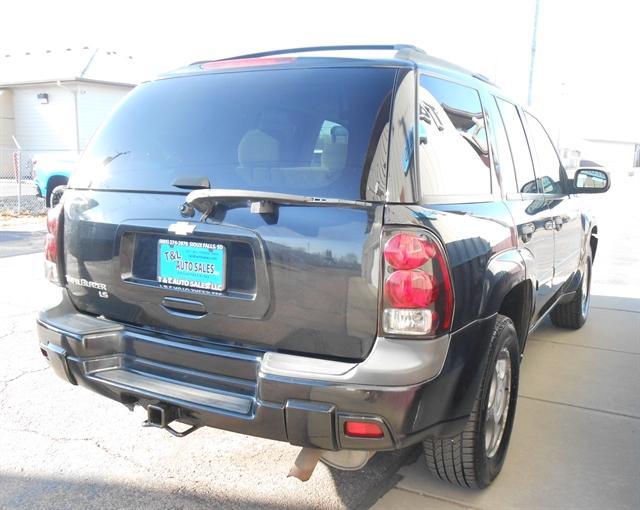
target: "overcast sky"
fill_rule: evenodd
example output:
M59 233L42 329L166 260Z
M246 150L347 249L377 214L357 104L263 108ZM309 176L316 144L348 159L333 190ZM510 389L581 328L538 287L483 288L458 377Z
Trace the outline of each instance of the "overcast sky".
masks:
M276 48L328 44L389 43L400 42L418 45L431 54L457 63L484 74L522 101L526 100L535 0L431 1L373 1L323 0L318 2L234 0L225 2L181 0L172 2L121 0L80 1L60 0L41 2L26 0L11 0L3 4L0 49L12 51L56 49L87 46L113 49L132 55L153 73L181 66L192 61ZM534 88L534 107L554 130L561 124L563 137L582 136L640 139L637 119L640 115L638 54L640 50L640 3L633 0L582 1L541 0Z

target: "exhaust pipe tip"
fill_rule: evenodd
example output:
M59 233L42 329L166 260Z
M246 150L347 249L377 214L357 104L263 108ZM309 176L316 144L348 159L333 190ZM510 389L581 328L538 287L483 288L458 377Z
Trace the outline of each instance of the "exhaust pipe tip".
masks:
M323 450L306 447L301 449L290 470L287 476L290 477L295 477L304 482L308 481L312 475L318 462L323 454Z
M303 482L308 481L312 475L317 465L320 460L329 466L337 469L351 471L362 469L374 455L376 451L362 450L347 450L333 451L310 448L305 447L301 449L296 459L287 476L297 478Z
M368 450L341 450L337 451L324 451L320 460L327 465L333 468L345 471L356 471L364 468L369 461L374 455L376 451Z

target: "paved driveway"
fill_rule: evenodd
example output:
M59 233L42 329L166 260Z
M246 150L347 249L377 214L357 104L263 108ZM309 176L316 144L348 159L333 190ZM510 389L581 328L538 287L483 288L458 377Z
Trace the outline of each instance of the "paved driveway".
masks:
M515 424L508 455L501 474L491 487L483 491L471 491L456 488L430 477L421 460L399 470L400 482L380 500L374 508L395 510L423 508L451 509L470 508L491 510L504 509L640 509L640 229L640 209L636 206L640 195L640 177L615 176L610 194L595 196L589 200L598 218L600 240L593 270L591 313L587 323L579 332L556 329L547 321L530 336L521 370L521 385Z
M521 384L516 420L508 456L501 474L492 486L484 491L471 491L456 488L430 477L421 460L398 471L402 479L396 488L386 494L374 508L381 509L437 508L528 509L640 509L640 299L631 299L615 302L608 297L594 297L588 324L579 332L559 331L548 323L538 329L528 342L521 374ZM622 305L625 309L612 308Z
M0 257L0 508L364 508L374 505L377 509L452 508L563 508L597 509L640 508L640 295L640 232L630 229L640 218L633 208L639 179L621 187L602 203L601 244L594 269L594 296L590 320L580 332L566 332L544 325L530 338L522 371L521 392L510 452L503 471L494 485L484 492L458 490L431 478L414 450L377 455L363 471L353 473L335 472L321 465L307 484L285 477L298 449L288 445L212 429L199 431L181 440L160 430L140 428L144 415L128 412L123 406L56 379L39 353L34 328L35 311L56 298L59 291L43 280L41 254Z

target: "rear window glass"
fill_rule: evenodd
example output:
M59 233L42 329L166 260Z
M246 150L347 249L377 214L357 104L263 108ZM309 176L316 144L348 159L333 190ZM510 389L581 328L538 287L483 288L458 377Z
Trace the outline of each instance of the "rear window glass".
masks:
M286 69L221 73L165 79L142 85L131 94L92 140L71 183L74 188L179 191L171 184L179 177L208 177L212 188L269 191L349 199L364 198L370 162L383 126L388 122L395 70L379 68L325 68L321 69Z

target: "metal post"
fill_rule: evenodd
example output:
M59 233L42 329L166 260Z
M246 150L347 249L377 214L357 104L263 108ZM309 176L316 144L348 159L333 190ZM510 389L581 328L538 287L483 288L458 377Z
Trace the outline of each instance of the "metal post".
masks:
M540 0L536 0L535 6L535 10L533 26L533 32L531 46L530 67L529 71L528 94L528 98L527 102L530 107L532 103L532 94L534 73L535 61L537 38L537 29L539 13Z
M18 202L17 206L18 214L20 214L21 210L21 170L22 150L21 146L15 136L16 135L12 135L12 139L18 150L14 152L13 159L14 157L14 170L16 174L17 181L18 187Z
M18 187L18 191L17 212L19 216L21 213L21 197L22 165L22 155L21 153L18 159L18 173L17 177L18 183L17 181Z

